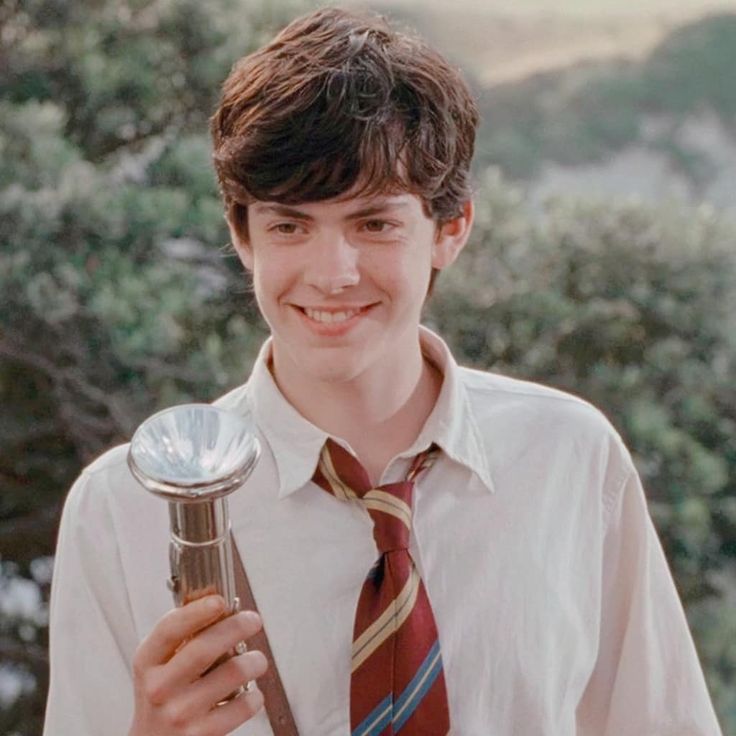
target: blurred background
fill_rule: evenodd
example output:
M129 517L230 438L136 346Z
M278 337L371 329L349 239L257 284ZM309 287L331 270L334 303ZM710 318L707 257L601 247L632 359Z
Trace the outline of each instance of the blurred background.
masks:
M697 643L725 735L736 734L736 80L736 1L653 0L624 7L613 0L397 1L371 5L426 36L465 71L478 95L483 115L476 160L478 226L461 262L441 277L426 319L446 336L461 362L547 383L583 396L605 410L632 450ZM64 495L82 467L107 447L128 439L139 422L153 411L187 399L211 400L244 380L265 332L228 242L211 166L207 121L232 61L266 41L279 26L313 6L302 0L6 0L0 7L0 735L40 736L47 682L47 605L56 531Z

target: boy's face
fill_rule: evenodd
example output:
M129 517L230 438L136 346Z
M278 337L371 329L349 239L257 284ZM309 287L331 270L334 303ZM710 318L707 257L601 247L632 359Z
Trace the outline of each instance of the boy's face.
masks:
M463 216L440 227L425 215L420 198L408 193L355 197L348 194L331 200L286 206L271 202L256 202L248 207L248 242L240 242L233 231L233 241L246 268L252 271L257 302L273 336L274 362L277 378L309 384L315 380L352 381L372 371L396 376L404 365L417 365L409 360L411 351L417 351L418 327L432 267L442 269L453 262L466 240L472 220L472 203L467 204Z

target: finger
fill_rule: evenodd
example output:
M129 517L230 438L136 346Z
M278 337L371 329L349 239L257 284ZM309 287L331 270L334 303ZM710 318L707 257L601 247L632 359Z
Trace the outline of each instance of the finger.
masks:
M200 632L177 651L164 668L164 674L169 687L178 688L193 682L201 676L215 661L234 650L238 643L249 638L259 631L262 625L261 620L257 613L250 611L238 613L221 620Z
M262 676L268 668L266 657L259 651L254 650L242 655L230 658L187 688L183 696L194 713L205 712L218 703L223 701L240 687Z
M134 667L139 672L154 666L167 662L175 653L182 643L225 614L226 606L224 599L220 596L206 596L182 607L171 610L158 621L150 633L141 643L136 651Z
M262 709L264 702L263 694L254 686L250 691L242 694L233 700L221 706L216 707L202 719L202 724L206 733L228 734L240 725L254 716Z

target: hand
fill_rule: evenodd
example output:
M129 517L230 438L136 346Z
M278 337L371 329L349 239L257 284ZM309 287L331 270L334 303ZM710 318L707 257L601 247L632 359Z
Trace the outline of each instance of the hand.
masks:
M219 596L207 596L170 611L159 620L151 632L137 648L133 663L135 702L135 712L129 736L225 736L259 711L263 704L263 696L256 687L221 706L217 705L242 685L264 674L267 668L266 657L260 651L250 651L228 659L207 672L216 660L230 652L240 642L254 635L261 627L260 617L254 612L242 612L222 618L226 611L225 600Z

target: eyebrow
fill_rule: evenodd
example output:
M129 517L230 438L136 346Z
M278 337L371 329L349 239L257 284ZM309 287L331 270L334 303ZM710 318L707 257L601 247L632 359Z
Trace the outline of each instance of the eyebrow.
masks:
M383 213L388 210L406 208L409 202L403 201L380 200L370 205L347 215L346 219L357 219ZM292 218L304 221L311 221L313 218L307 213L292 207L276 203L272 204L259 203L254 206L254 210L259 213L269 213Z
M347 219L357 219L380 214L388 210L401 209L408 207L408 202L404 201L378 200L379 201L369 206L348 215Z
M312 217L305 213L291 207L285 205L275 204L257 204L253 207L255 212L265 214L269 213L291 218L305 220L312 220Z

